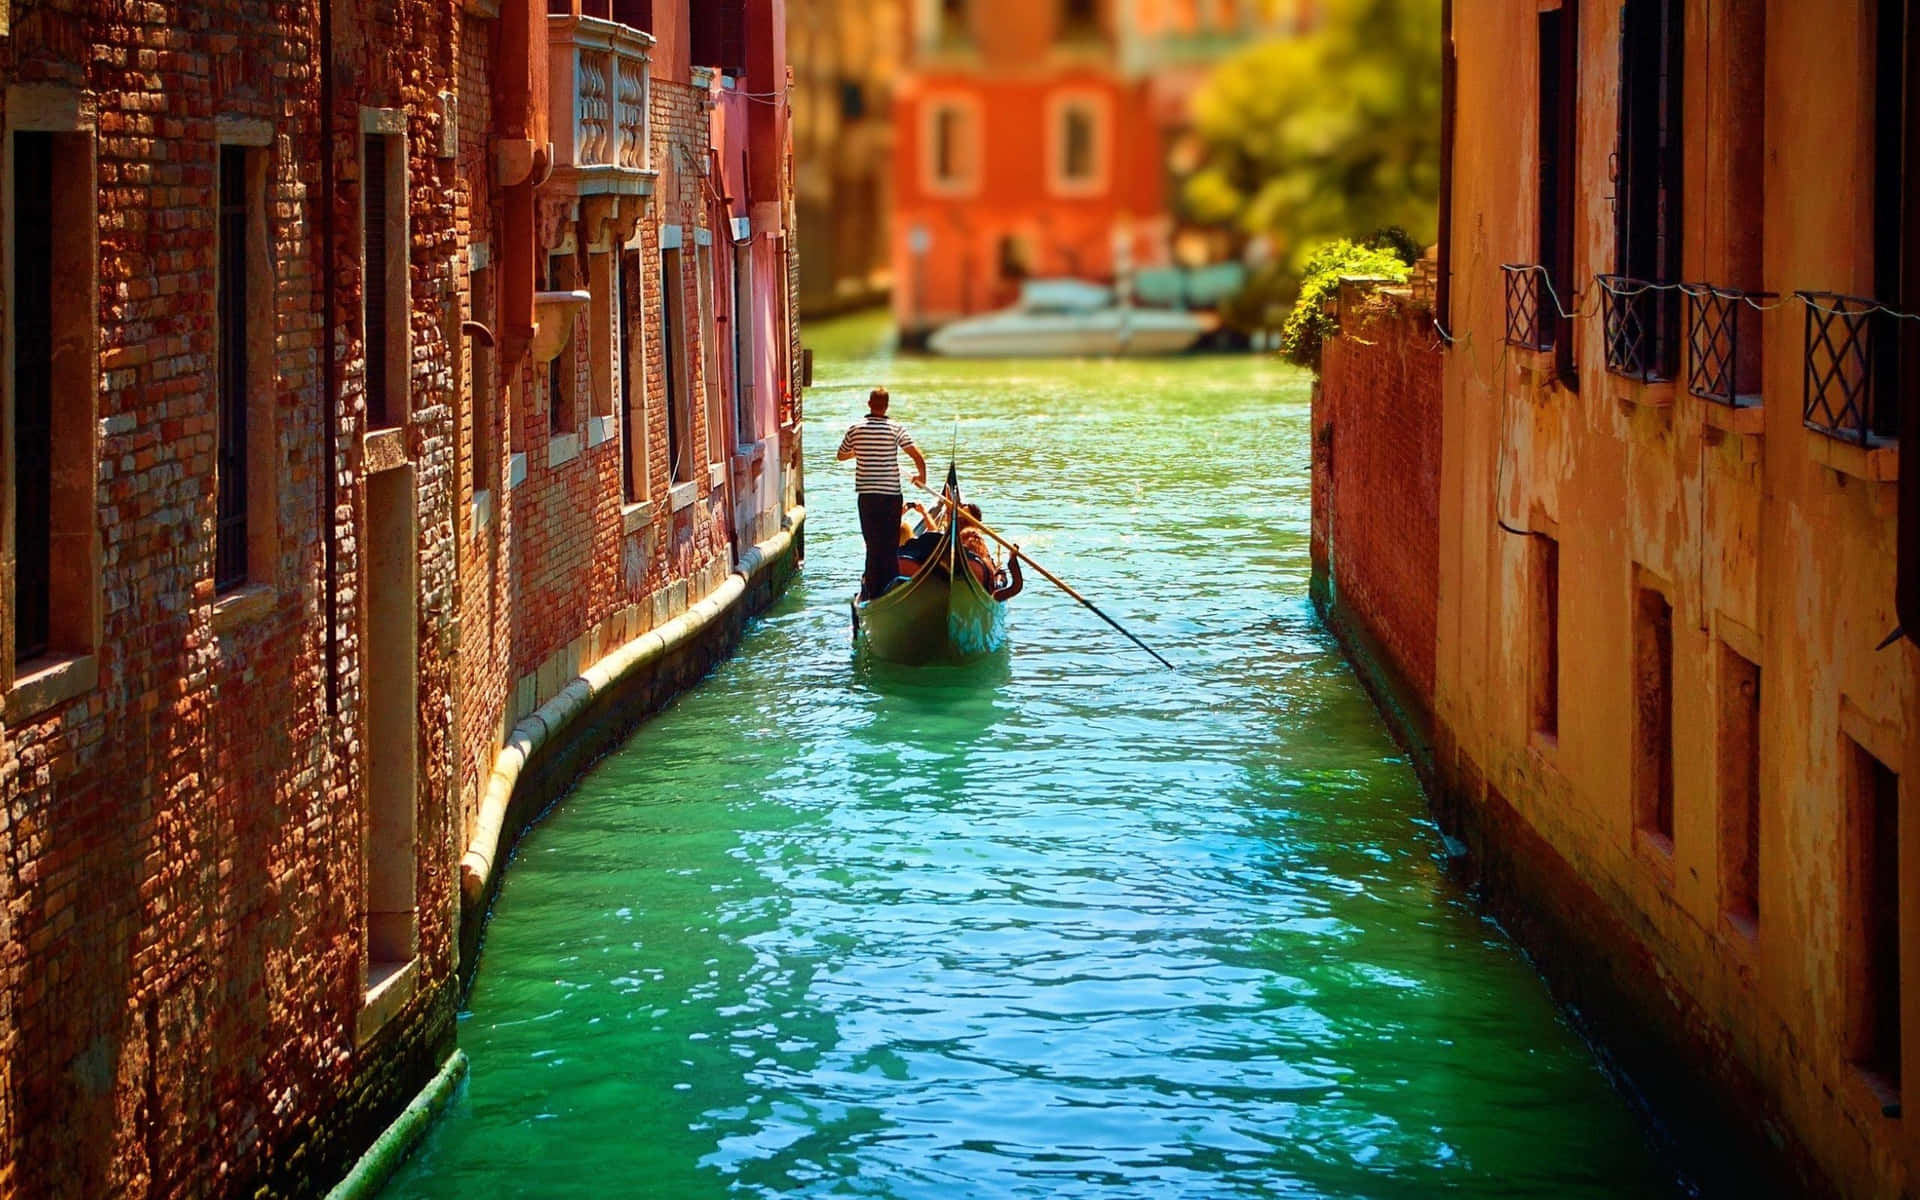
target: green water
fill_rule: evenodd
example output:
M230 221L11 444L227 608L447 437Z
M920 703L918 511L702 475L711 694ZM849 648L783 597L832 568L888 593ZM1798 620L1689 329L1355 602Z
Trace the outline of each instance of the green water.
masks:
M1647 1196L1672 1190L1634 1118L1515 949L1446 880L1413 777L1307 603L1307 381L1250 358L1135 364L961 364L886 358L878 325L863 321L812 331L820 356L809 404L807 563L803 579L748 635L739 656L637 734L525 839L507 875L460 1037L473 1069L445 1116L388 1191L390 1197L852 1195L896 1197ZM1183 667L1172 676L1037 581L1013 604L1011 654L975 668L892 670L850 656L846 601L862 561L848 470L830 457L871 383L892 387L896 412L943 461L957 434L962 468L987 516Z

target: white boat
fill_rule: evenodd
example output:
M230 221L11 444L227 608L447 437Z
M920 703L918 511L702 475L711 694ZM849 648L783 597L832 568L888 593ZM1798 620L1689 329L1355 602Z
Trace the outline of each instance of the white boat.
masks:
M929 348L939 354L958 357L1094 357L1171 354L1186 350L1214 327L1212 317L1176 310L1139 308L1117 300L1112 288L1075 279L1049 279L1024 282L1019 301L1010 308L949 323L929 337Z

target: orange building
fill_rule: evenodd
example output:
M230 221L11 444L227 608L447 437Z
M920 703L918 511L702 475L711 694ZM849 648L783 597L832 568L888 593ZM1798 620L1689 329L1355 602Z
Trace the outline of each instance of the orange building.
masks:
M954 318L1006 305L1029 276L1067 276L1112 282L1136 268L1172 262L1171 200L1177 164L1170 162L1190 94L1208 64L1254 35L1290 33L1301 21L1302 4L1234 0L915 0L906 18L907 66L899 82L895 106L894 309L904 336L913 339Z

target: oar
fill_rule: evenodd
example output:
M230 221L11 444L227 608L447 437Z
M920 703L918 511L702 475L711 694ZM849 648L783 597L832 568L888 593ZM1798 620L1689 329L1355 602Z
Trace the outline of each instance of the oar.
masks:
M1043 577L1074 599L1169 669L1177 670L1172 663L1061 579L1052 573L996 531L960 508L954 508L953 513L991 538L1013 554L1026 559L1027 564ZM916 485L931 495L937 494L922 485Z

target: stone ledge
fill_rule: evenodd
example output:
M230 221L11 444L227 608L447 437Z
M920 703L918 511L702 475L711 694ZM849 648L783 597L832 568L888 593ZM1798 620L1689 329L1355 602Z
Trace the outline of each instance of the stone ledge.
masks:
M363 1046L373 1038L383 1026L402 1010L414 995L419 975L419 959L418 955L402 964L373 964L368 967L370 976L384 967L387 973L376 979L372 978L356 1019L355 1032L356 1046Z
M94 689L98 683L98 658L91 653L53 661L37 659L23 665L28 669L17 677L5 700L5 720L10 724L19 724Z
M668 500L669 510L675 514L692 505L697 498L697 482L690 481L670 488Z
M581 439L578 433L553 434L548 443L547 462L549 469L556 468L577 459L581 452Z
M216 637L230 637L247 626L258 622L272 612L277 599L277 593L273 586L262 584L246 586L217 598L212 605L212 624Z
M1823 430L1808 426L1809 455L1813 461L1840 474L1873 483L1895 483L1899 477L1899 449L1897 445L1865 446L1838 438Z
M369 431L363 437L363 474L372 475L406 466L409 462L404 430L397 427Z
M1760 436L1765 432L1765 409L1758 403L1731 406L1714 401L1702 400L1703 423L1708 427L1746 436Z
M623 534L632 534L640 531L652 524L655 515L653 502L642 501L623 506L622 511Z

